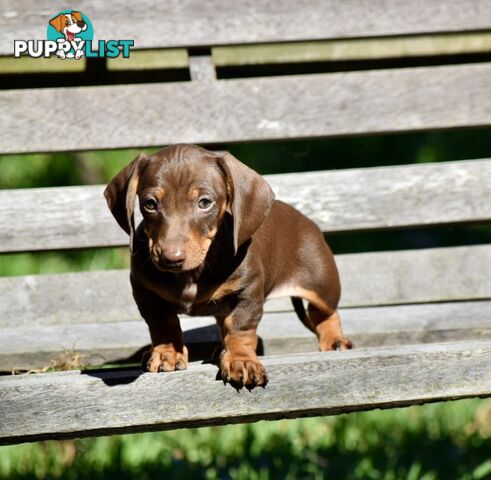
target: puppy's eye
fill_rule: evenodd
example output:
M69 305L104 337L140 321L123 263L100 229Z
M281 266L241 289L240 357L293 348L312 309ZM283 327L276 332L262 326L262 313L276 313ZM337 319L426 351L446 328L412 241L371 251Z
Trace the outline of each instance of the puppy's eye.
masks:
M199 199L198 204L199 208L203 210L208 210L212 205L213 204L213 200L206 197L203 197Z
M155 200L151 199L148 199L144 201L143 204L144 209L150 212L153 212L157 210L157 204Z

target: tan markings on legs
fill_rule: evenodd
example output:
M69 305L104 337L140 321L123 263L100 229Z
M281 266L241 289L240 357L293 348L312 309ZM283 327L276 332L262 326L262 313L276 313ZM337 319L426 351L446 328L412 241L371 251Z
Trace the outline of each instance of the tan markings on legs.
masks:
M174 344L162 344L154 346L151 350L145 353L143 359L143 365L146 366L147 371L154 373L159 372L167 372L177 370L185 370L188 365L188 351L186 346L182 345L182 348L176 348Z
M276 287L271 291L267 298L275 298L284 296L297 297L303 298L309 302L308 309L308 320L311 327L318 337L320 349L322 351L337 349L343 350L352 348L352 342L346 337L342 333L341 323L339 315L335 309L327 304L319 294L315 291L287 283Z
M149 325L149 329L152 342L152 348L144 354L142 364L149 372L165 372L177 370L185 370L188 366L188 351L184 343L181 329L178 322L171 331L163 326Z
M337 310L330 314L324 313L317 308L313 304L309 303L308 310L308 314L310 321L314 327L319 340L319 347L321 351L338 350L346 350L352 348L352 343L348 338L343 335L342 331L340 318Z
M255 328L247 330L238 330L234 328L232 315L223 320L217 320L221 328L224 348L220 358L220 372L222 377L225 382L229 382L240 387L244 386L248 387L261 386L265 386L268 381L266 373L256 354L258 340Z

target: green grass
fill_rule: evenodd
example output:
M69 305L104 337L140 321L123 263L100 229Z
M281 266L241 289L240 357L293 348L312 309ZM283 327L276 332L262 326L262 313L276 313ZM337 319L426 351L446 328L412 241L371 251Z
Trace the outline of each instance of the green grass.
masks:
M120 248L92 249L78 250L71 250L60 252L13 253L9 254L0 254L0 276L10 276L32 274L49 274L69 272L86 271L129 268L130 255L127 248L124 247Z
M43 478L94 479L102 478L229 479L259 480L266 479L326 478L407 480L460 479L464 480L491 478L491 401L466 400L401 409L358 413L333 417L304 419L154 433L150 433L57 442L46 442L4 447L0 447L0 478L11 479Z

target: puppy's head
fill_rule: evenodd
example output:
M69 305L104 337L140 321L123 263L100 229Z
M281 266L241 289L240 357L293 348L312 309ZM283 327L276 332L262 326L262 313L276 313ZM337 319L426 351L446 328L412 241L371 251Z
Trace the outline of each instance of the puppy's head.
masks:
M83 19L81 12L73 11L69 13L60 14L49 21L50 25L54 27L57 31L65 35L65 38L69 40L69 41L73 41L76 35L81 32L87 30L87 25Z
M227 211L233 216L233 242L235 250L251 237L269 213L274 199L272 190L262 177L229 154L220 156L199 147L190 145L176 145L164 149L151 156L142 154L111 180L104 193L110 209L121 227L130 235L130 250L134 251L134 219L133 212L136 195L138 197L151 258L159 270L177 272L194 270L204 262L210 246Z

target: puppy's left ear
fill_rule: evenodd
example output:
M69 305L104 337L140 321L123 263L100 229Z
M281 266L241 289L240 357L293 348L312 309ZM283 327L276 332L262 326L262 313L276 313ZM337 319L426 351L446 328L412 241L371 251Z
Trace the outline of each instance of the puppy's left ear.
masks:
M149 159L148 155L142 153L113 178L108 184L104 192L105 197L110 210L120 226L126 233L130 235L130 251L132 254L135 250L134 245L135 226L134 219L134 207L138 185L142 170L147 163Z
M66 18L64 14L60 14L49 21L49 24L53 27L59 32L62 32L64 26L64 22L65 18Z
M225 174L229 207L233 218L233 239L235 252L237 252L239 246L249 239L264 221L271 209L275 196L269 184L256 172L241 162L228 152L218 158L218 162Z

